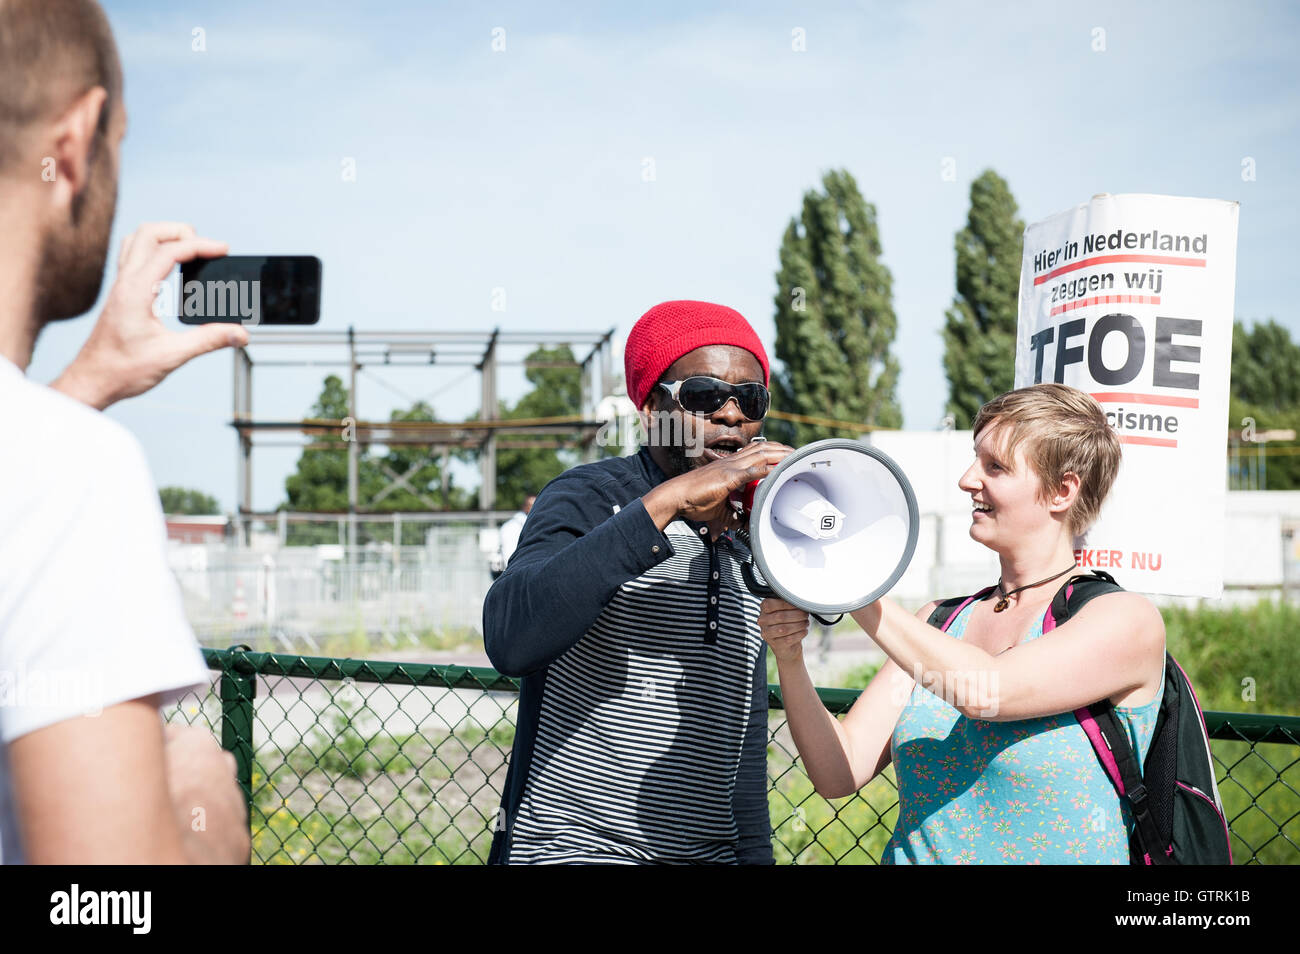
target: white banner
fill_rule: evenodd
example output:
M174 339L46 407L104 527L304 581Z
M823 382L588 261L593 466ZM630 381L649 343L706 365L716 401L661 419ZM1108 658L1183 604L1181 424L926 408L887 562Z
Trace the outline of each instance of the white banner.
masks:
M1223 587L1227 421L1232 338L1238 206L1236 202L1152 195L1104 195L1031 226L1025 232L1020 294L1015 381L1017 388L1041 381L1062 382L1088 392L1100 402L1123 445L1123 464L1097 525L1075 543L1080 568L1107 570L1127 589L1148 593L1219 597Z

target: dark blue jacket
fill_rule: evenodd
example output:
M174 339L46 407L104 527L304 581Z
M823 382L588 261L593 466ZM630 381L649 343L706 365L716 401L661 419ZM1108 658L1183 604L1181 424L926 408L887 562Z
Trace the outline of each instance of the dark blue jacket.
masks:
M502 863L528 778L550 666L583 639L623 585L644 575L675 553L668 537L656 527L639 498L666 479L645 448L631 457L605 459L571 469L552 482L538 495L508 567L488 592L483 609L486 652L497 671L522 678L515 738L490 862ZM760 644L753 673L750 712L741 729L743 733L731 807L739 837L734 849L740 863L772 863L766 775L767 715L766 650ZM714 543L701 536L723 572L708 574L721 587L743 590L736 568L749 551L727 533ZM729 607L743 601L747 640L759 639L755 622L757 601L747 593L730 592L723 597ZM711 598L699 611L699 632L704 642L716 637L719 599ZM705 525L685 521L698 534ZM682 791L684 803L694 794Z

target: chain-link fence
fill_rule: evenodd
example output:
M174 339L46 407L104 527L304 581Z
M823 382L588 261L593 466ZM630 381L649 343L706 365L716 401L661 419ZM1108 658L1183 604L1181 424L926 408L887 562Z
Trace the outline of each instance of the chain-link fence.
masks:
M390 863L479 864L487 859L514 735L518 682L486 668L332 659L204 649L215 679L207 694L185 697L167 717L211 726L237 761L239 777L250 803L255 863ZM1236 863L1300 864L1300 717L1206 712ZM771 687L768 759L770 812L776 863L842 864L879 862L897 814L897 794L891 768L855 795L829 803L817 795L801 767L783 715L779 690ZM831 713L844 713L858 696L858 690L823 689L818 692Z

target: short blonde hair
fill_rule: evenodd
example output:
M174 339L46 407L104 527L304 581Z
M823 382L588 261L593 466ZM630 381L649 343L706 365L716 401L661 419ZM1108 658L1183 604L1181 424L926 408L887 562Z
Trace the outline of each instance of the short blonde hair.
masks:
M1070 530L1076 535L1081 534L1095 522L1118 473L1121 460L1121 446L1118 436L1107 423L1104 412L1096 400L1078 389L1058 383L1042 383L1007 392L985 404L978 413L973 424L975 435L994 424L1004 427L1005 454L1013 460L1017 446L1025 444L1024 458L1040 480L1043 499L1051 499L1067 473L1074 473L1080 480L1079 494L1068 515Z

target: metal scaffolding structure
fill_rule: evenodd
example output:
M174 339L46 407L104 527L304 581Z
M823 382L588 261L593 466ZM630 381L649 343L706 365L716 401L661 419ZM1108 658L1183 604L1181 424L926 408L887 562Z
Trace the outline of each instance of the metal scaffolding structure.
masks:
M578 448L586 461L595 460L594 437L604 422L596 419L596 404L613 389L612 342L614 331L532 332L357 331L350 326L347 331L251 329L250 344L234 353L232 424L238 435L238 518L242 529L251 520L276 520L275 512L257 513L252 506L253 450L265 444L254 439L255 434L286 433L339 436L348 449L348 546L356 547L358 515L367 515L358 502L358 467L362 450L375 443L385 446L424 446L442 452L444 482L450 449L477 449L481 480L478 516L495 511L496 453L499 448L523 447ZM479 419L459 422L363 421L357 418L358 372L411 366L431 368L466 367L480 372ZM257 420L252 413L253 368L302 367L342 367L348 370L349 414L345 419ZM497 372L501 366L577 367L581 372L581 404L578 416L504 420L498 418ZM539 362L513 357L514 352L564 344L586 349L586 355L572 362ZM325 359L255 360L250 352L278 346L330 349L336 354ZM404 476L389 473L388 491L405 483ZM336 444L292 444L304 448L337 448ZM527 434L530 440L509 439Z

